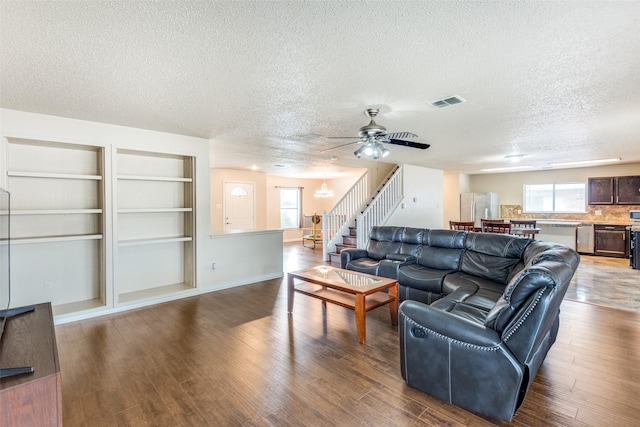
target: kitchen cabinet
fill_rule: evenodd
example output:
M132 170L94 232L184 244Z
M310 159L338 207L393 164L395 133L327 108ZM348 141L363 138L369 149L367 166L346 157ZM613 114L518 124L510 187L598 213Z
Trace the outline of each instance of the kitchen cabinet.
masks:
M588 178L588 201L589 205L613 205L617 204L624 205L635 205L640 204L640 176L625 176L623 177L606 177Z
M588 201L589 205L610 205L614 204L615 198L614 199L615 177L599 177L597 178L588 178Z
M640 176L625 176L625 177L616 177L617 184L616 199L616 204L621 204L640 205Z
M628 231L624 225L595 224L594 228L595 238L595 255L624 258L628 258L629 254L628 238L629 239Z

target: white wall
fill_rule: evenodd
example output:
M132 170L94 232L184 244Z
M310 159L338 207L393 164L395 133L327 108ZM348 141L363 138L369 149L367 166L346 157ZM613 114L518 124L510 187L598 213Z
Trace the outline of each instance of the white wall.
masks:
M410 227L439 229L443 228L444 214L444 171L409 165L403 165L403 174L404 198L401 205L390 217L386 225L406 226Z

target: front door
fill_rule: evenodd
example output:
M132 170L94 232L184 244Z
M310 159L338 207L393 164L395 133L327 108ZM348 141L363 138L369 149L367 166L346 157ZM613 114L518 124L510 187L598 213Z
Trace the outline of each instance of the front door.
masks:
M227 181L223 184L225 189L224 196L224 230L228 232L231 231L243 231L255 229L254 190L255 184L251 182L237 182Z

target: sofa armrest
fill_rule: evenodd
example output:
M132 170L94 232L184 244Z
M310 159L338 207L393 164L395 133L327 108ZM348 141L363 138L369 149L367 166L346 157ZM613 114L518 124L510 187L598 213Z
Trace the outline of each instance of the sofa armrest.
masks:
M485 347L493 347L499 345L501 341L500 335L494 330L483 325L448 312L430 306L416 301L406 300L399 307L400 319L403 325L407 322L414 325L418 329L423 328L450 339L456 340L463 343ZM412 325L410 329L415 329Z
M368 256L368 252L364 249L351 248L347 248L340 251L341 261L341 269L345 269L348 263L359 258L363 258Z
M378 273L380 276L394 279L398 281L399 275L399 271L402 266L410 264L414 264L417 262L417 258L414 256L406 254L388 254L385 259L381 260Z
M412 264L417 262L417 258L413 255L407 254L397 253L399 254L390 254L386 255L386 259L388 260L401 262L403 265L408 264Z

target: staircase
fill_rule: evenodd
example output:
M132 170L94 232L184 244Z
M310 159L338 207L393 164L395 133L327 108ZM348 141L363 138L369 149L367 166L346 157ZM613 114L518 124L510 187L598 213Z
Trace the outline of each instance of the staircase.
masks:
M335 252L329 252L329 259L332 264L336 264L338 267L341 263L341 257L340 253L342 249L349 248L357 248L357 227L353 227L349 226L348 229L348 234L342 234L342 243L336 243L335 245L336 249Z
M328 236L322 247L325 255L324 259L340 266L340 251L345 248L362 248L366 247L370 230L373 226L383 224L399 204L403 197L402 184L402 166L396 166L370 197L356 209L353 214L344 215L344 208L341 215L337 215L334 211L338 206L328 213L323 213L323 219L333 220L334 228L330 229L323 227L323 235ZM342 223L337 223L336 218L342 217ZM328 223L323 220L323 224Z

